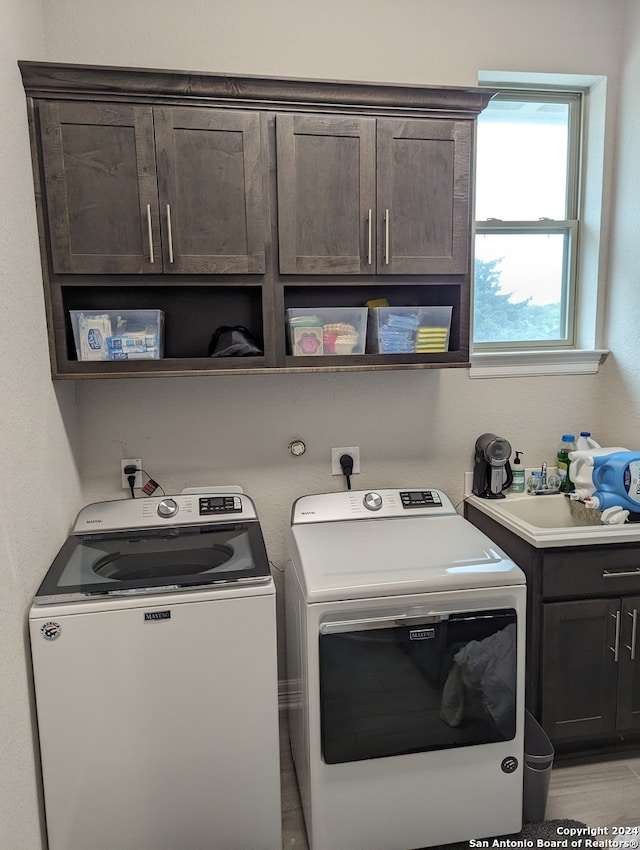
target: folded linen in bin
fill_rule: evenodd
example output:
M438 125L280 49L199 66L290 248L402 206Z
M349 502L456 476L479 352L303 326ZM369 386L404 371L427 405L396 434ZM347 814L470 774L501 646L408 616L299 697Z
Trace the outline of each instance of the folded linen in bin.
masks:
M418 328L416 340L416 353L435 352L443 352L447 350L448 336L450 330L446 327L428 327L424 326Z
M412 353L415 349L415 336L419 322L417 316L401 314L389 313L379 331L379 345L382 353Z

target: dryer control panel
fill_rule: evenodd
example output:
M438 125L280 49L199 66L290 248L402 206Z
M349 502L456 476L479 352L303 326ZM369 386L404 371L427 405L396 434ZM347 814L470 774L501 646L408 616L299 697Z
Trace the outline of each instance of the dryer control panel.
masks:
M390 489L351 491L303 496L294 503L292 514L292 524L297 524L358 519L371 519L394 518L410 516L439 516L456 514L455 508L447 495L439 490L423 488L395 490Z

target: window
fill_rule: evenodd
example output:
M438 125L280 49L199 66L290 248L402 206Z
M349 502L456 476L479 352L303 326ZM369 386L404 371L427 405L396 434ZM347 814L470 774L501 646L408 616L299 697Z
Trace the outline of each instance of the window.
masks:
M476 220L473 326L474 352L491 351L572 348L575 344L575 316L581 139L582 95L579 91L504 90L499 93L478 117L476 196Z

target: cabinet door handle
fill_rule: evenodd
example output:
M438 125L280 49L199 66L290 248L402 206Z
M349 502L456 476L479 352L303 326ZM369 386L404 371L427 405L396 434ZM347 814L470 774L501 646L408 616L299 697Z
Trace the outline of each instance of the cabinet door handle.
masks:
M372 209L368 209L368 214L368 265L372 265Z
M620 610L615 613L610 615L616 620L615 633L615 640L614 647L609 647L614 654L614 661L618 663L619 653L620 629Z
M602 577L606 579L606 578L627 577L640 577L640 566L633 569L634 570L614 572L606 570L603 570Z
M390 210L386 209L384 218L385 224L385 239L384 256L385 264L389 265L389 211Z
M154 263L153 235L152 234L151 205L149 204L146 205L147 219L147 224L149 247L149 257L150 263Z
M637 609L633 609L633 611L628 613L632 618L632 628L631 645L626 645L630 652L630 658L633 662L635 660L636 652L637 630Z
M167 223L168 239L169 261L171 264L174 262L173 245L172 234L171 215L170 204L166 204Z

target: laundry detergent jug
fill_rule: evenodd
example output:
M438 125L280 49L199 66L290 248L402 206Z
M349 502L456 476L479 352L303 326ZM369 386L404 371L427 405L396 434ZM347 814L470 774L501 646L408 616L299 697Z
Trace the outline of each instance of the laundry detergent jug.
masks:
M608 454L595 455L590 459L593 465L591 474L594 491L585 499L585 504L601 511L614 506L620 506L632 512L640 512L640 452L619 451Z
M608 456L617 453L627 453L628 449L621 447L600 447L596 449L577 450L569 453L569 457L571 464L571 475L574 487L571 497L578 500L584 500L590 497L598 487L593 482L594 458Z

